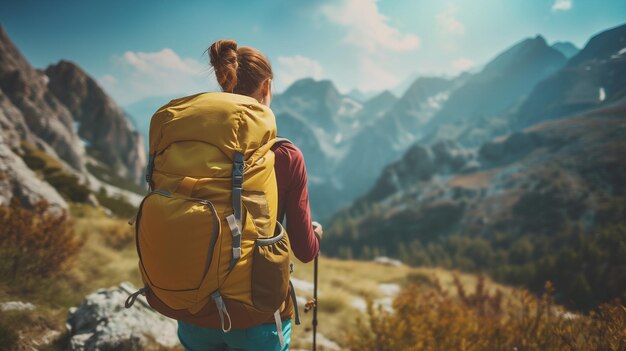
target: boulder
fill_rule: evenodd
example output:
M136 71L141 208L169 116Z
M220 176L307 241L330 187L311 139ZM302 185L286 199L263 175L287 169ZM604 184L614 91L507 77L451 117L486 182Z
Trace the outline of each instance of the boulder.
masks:
M30 311L35 309L35 305L29 302L14 301L10 301L8 302L0 303L0 311Z
M388 266L397 267L403 266L403 264L400 260L394 259L384 256L380 256L375 258L374 257L374 262L384 265Z
M87 296L79 306L70 309L66 325L70 339L69 346L70 350L137 350L170 348L176 346L179 342L177 336L177 322L159 314L150 307L143 296L139 296L131 308L127 309L123 306L129 294L137 290L132 284L124 282L117 287L101 289Z

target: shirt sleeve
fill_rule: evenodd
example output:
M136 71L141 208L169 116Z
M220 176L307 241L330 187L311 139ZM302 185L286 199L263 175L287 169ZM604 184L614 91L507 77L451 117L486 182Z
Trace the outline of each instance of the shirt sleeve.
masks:
M313 230L307 186L307 177L306 168L303 155L299 149L294 145L289 143L283 143L275 151L276 163L285 166L277 169L277 182L282 185L285 191L284 206L286 221L286 225L293 253L299 260L305 263L310 261L318 255L319 247L319 242Z

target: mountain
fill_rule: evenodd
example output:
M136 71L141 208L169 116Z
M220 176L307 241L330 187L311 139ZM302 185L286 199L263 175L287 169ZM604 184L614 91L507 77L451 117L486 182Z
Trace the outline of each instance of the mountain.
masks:
M364 126L354 137L341 162L340 176L342 183L345 198L352 199L368 189L376 179L377 170L381 170L387 164L397 159L410 144L415 141L418 130L442 105L456 85L457 81L431 77L421 77L416 80L407 91L383 116Z
M347 205L372 184L378 171L401 155L405 147L415 140L414 130L436 112L447 96L447 91L459 85L461 80L450 80L439 78L419 78L408 90L400 100L387 90L361 103L348 96L341 95L331 82L308 79L297 81L282 94L275 97L271 106L276 116L279 134L292 140L303 152L309 173L312 208L316 218L325 218L341 207Z
M539 83L520 107L515 116L514 121L517 127L525 127L541 121L563 117L608 105L620 101L626 97L626 87L623 80L626 75L626 24L595 35L578 54L571 58L565 67L547 79Z
M505 110L499 118L484 118L483 122L504 121L505 127L497 138L492 130L481 137L489 138L471 149L461 143L462 139L432 138L429 143L415 142L401 158L385 167L372 188L351 205L335 214L327 227L334 234L325 239L325 254L368 258L372 255L388 255L416 265L433 265L488 272L501 281L523 285L537 292L541 291L546 280L552 281L559 292L558 301L583 310L624 295L626 277L623 268L626 208L626 166L623 161L626 144L626 92L624 48L626 25L595 35L582 50L557 71L548 75L531 87L526 97L519 95L520 101ZM486 66L492 73L510 66L522 52L551 52L542 39L535 39ZM454 102L453 97L477 82L473 75L466 84L453 91L446 103ZM466 108L488 109L470 102ZM430 122L443 115L445 105ZM604 89L603 98L598 99L599 86ZM460 116L450 118L458 123L464 122ZM537 66L528 72L542 71ZM505 78L494 78L497 83Z
M373 123L377 119L383 117L385 113L391 109L399 100L394 94L387 90L386 90L364 101L361 109L357 114L355 118L356 123L351 128L356 129L365 124Z
M354 126L359 124L358 119L362 110L362 104L350 97L342 94L337 90L333 83L327 80L316 81L308 78L294 82L283 94L277 95L273 98L271 107L276 117L278 130L278 134L289 139L300 148L304 155L309 179L309 190L313 215L318 219L328 216L332 213L339 189L335 166L341 157L344 146L355 132Z
M449 139L459 139L463 144L476 146L496 135L483 131L482 126L505 115L525 98L537 83L548 77L566 64L566 58L561 52L547 45L544 37L539 36L524 40L501 53L491 61L478 73L468 78L467 82L452 93L445 104L421 130L421 134L432 140L436 140L440 138ZM503 121L497 121L496 125L501 125ZM432 136L437 133L437 137Z
M310 78L306 78L295 82L283 93L274 97L272 101L272 108L276 113L284 112L288 112L306 121L311 125L318 128L322 128L330 132L336 131L337 127L336 118L340 112L340 108L345 99L336 88L332 82L328 80L316 81Z
M31 205L42 199L63 208L68 206L63 198L73 201L97 203L93 194L104 188L109 195L123 194L133 201L139 197L117 187L122 183L131 188L139 188L146 161L142 138L131 126L122 110L102 90L93 79L75 64L65 61L50 66L44 71L33 68L9 38L4 29L0 28L0 146L3 162L0 190L0 203L5 203L12 197L18 197L24 204Z
M440 265L474 271L487 271L501 281L523 285L540 292L544 282L550 279L561 293L560 301L577 308L588 308L601 301L608 301L622 294L626 277L620 269L622 251L613 248L624 247L624 230L620 231L626 217L626 166L623 161L626 144L626 103L614 108L597 110L587 114L543 123L484 144L476 153L469 152L452 143L441 142L433 146L413 145L402 159L388 166L372 189L350 207L335 215L327 227L332 235L325 238L325 254L342 256L349 251L353 257L368 258L371 253L400 258L405 262L418 265ZM601 258L588 251L589 246L602 253Z
M289 139L302 150L305 155L306 164L309 176L314 184L317 179L323 179L326 175L325 169L327 169L329 164L329 156L324 152L320 143L320 139L316 137L315 132L302 120L287 112L276 114L278 130L278 135L287 137Z
M577 54L580 50L580 49L570 42L557 42L553 44L552 43L551 47L559 51L568 59L569 59Z
M66 106L73 117L74 131L87 146L87 152L93 155L116 172L120 177L129 178L138 184L142 182L146 160L142 137L133 127L124 111L108 96L104 92L93 79L86 74L79 66L67 61L61 61L55 65L51 65L45 70L45 74L49 78L48 87L58 100Z

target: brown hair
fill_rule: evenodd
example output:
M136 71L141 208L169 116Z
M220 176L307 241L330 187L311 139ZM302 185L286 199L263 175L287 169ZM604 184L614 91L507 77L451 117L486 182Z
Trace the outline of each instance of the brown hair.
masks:
M215 72L217 80L224 92L236 93L246 95L251 95L257 90L263 81L274 78L269 60L258 50L250 47L237 47L237 42L233 40L219 40L212 44L207 51L209 52L210 62Z

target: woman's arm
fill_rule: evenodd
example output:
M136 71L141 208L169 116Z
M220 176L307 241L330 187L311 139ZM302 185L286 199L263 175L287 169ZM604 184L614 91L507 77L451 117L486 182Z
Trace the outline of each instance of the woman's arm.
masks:
M279 191L279 216L284 214L286 218L287 231L290 241L292 250L297 258L304 263L311 261L318 254L319 248L319 243L313 229L309 203L309 199L307 187L307 176L304 158L300 150L294 145L290 143L281 143L278 147L274 149L275 157L275 167L277 180Z

